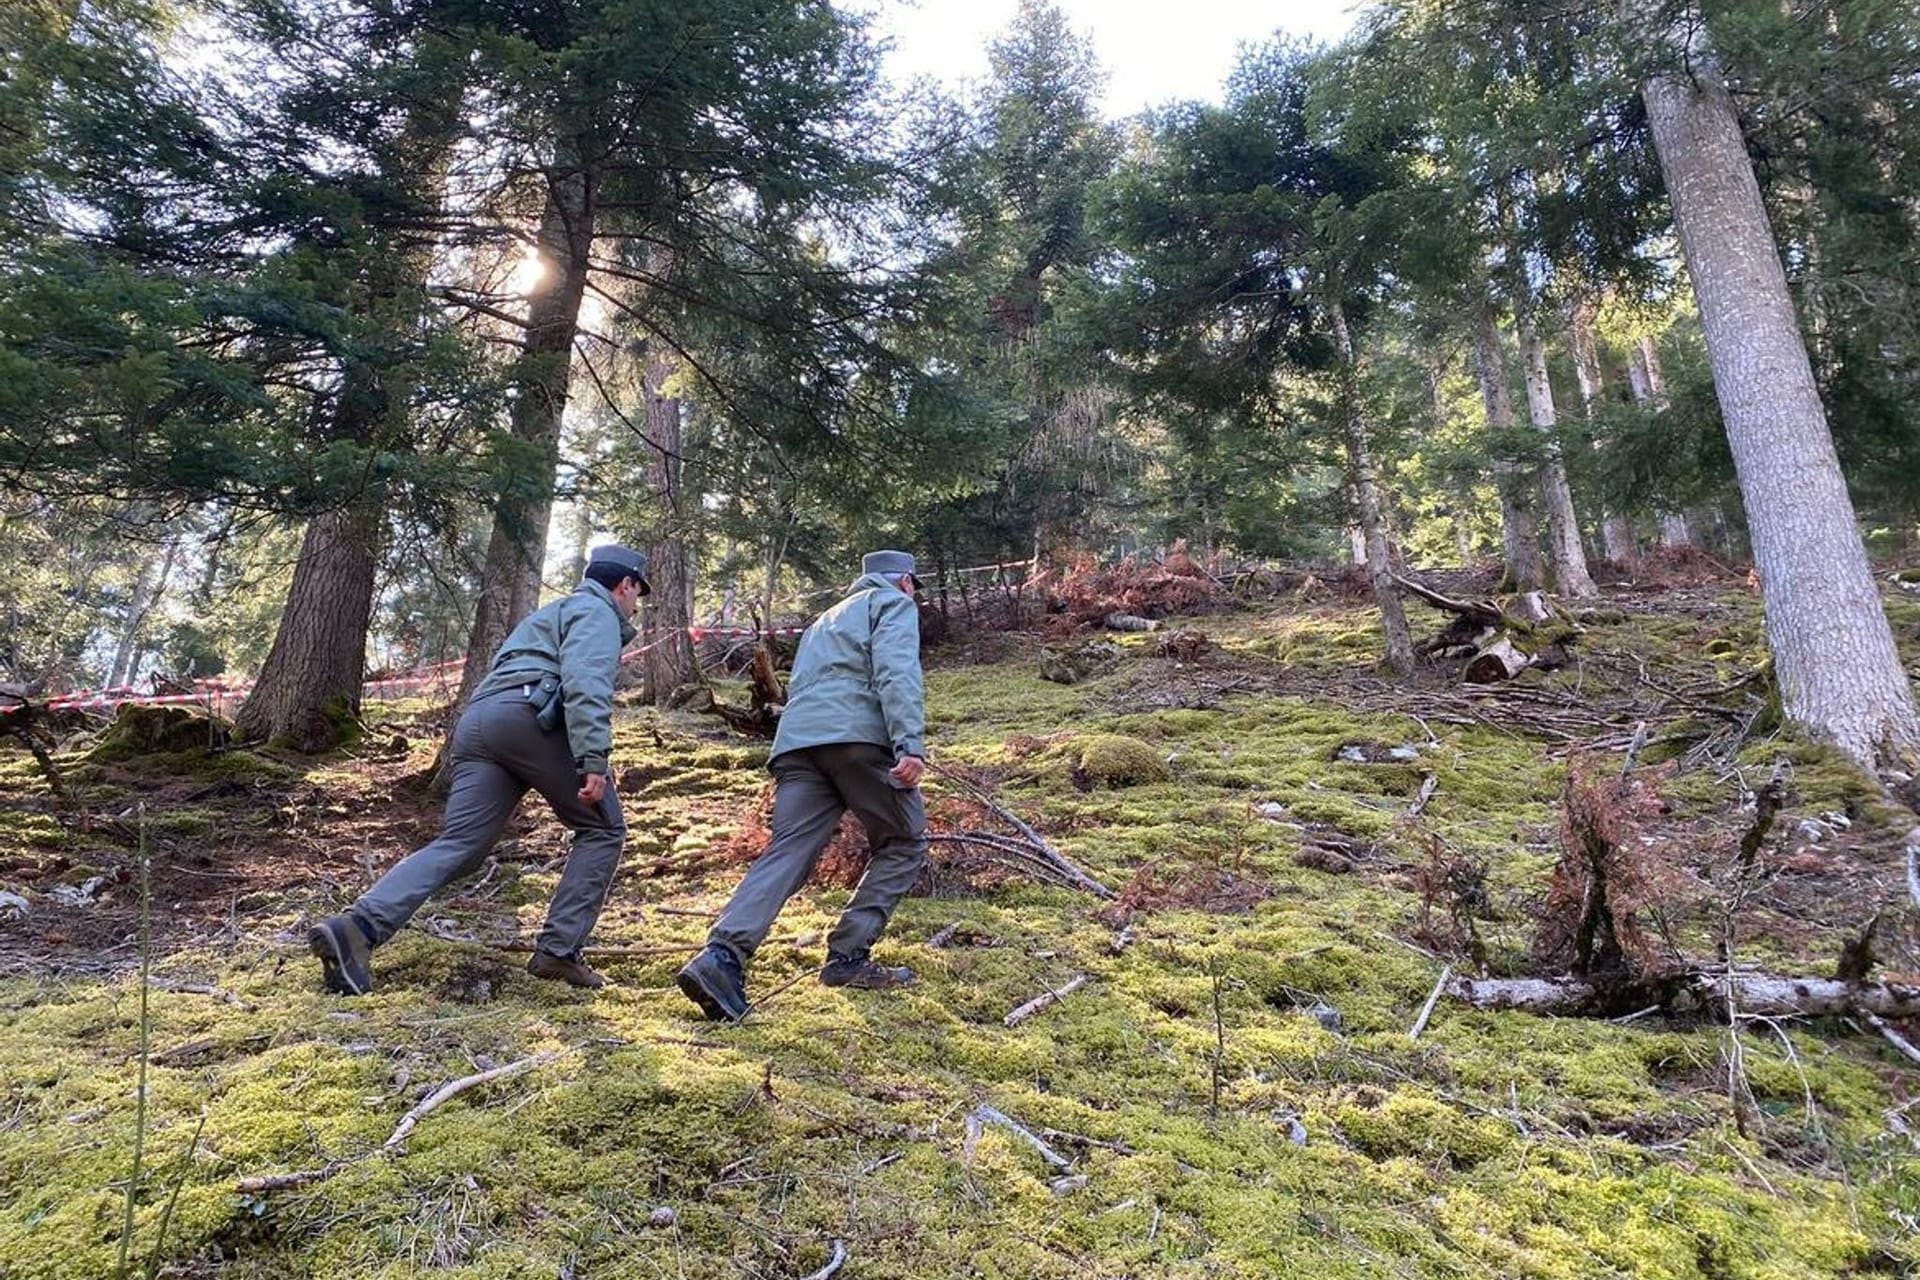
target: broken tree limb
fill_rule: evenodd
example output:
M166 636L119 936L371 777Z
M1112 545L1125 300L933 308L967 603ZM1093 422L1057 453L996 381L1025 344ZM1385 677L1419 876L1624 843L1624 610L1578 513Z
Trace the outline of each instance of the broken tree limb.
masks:
M844 1242L835 1238L831 1243L831 1255L826 1265L801 1280L827 1280L836 1273L847 1260L848 1254Z
M965 792L972 800L1015 829L1022 841L986 833L949 833L946 838L964 843L997 845L1003 852L1033 855L1073 886L1105 899L1115 898L1115 892L1081 869L1050 843L1040 832L997 801L984 787L953 771L930 763L927 768L946 782Z
M1915 1063L1920 1065L1920 1049L1901 1035L1882 1018L1870 1012L1863 1012L1862 1016L1877 1032L1900 1052Z
M1491 684L1511 679L1530 666L1530 659L1517 648L1508 637L1501 635L1484 645L1469 660L1462 673L1463 682L1477 684Z
M1424 1030L1441 995L1446 988L1452 975L1451 967L1446 965L1409 1032L1409 1039L1417 1041Z
M1403 816L1407 819L1417 818L1424 810L1437 789L1438 781L1437 774L1426 774L1423 779L1414 799Z
M500 1080L510 1078L555 1060L561 1056L562 1051L549 1051L458 1079L441 1086L405 1114L382 1146L382 1150L393 1151L402 1145L421 1119L454 1097L471 1089Z
M1605 985L1574 978L1453 979L1446 988L1447 996L1486 1010L1518 1010L1546 1014L1610 1016L1653 1005L1671 1012L1725 1011L1730 1004L1742 1013L1768 1016L1866 1014L1902 1019L1920 1016L1920 984L1884 982L1852 985L1832 979L1761 974L1695 971Z
M969 1116L970 1139L967 1148L969 1158L977 1139L979 1126L988 1123L1003 1127L1028 1143L1049 1166L1063 1173L1070 1170L1072 1164L1035 1133L992 1106L982 1103Z
M235 1189L239 1194L252 1195L302 1186L326 1180L358 1163L378 1155L396 1156L403 1153L405 1141L422 1119L455 1096L485 1084L512 1077L556 1060L573 1049L546 1052L448 1082L406 1112L382 1145L355 1157L335 1160L317 1168L237 1179Z
M1496 605L1485 601L1478 602L1457 600L1444 595L1407 576L1394 574L1394 580L1418 597L1437 608L1458 615L1479 626L1500 627L1508 623L1507 615Z
M1011 1011L1004 1017L1004 1024L1010 1029L1055 1003L1085 984L1088 975L1079 974L1057 989L1049 989Z

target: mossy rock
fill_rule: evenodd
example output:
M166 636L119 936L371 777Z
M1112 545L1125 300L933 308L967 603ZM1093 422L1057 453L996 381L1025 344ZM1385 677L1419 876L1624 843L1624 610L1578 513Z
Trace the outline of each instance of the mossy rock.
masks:
M1064 685L1072 685L1107 670L1119 657L1119 646L1107 641L1091 641L1068 649L1043 649L1040 660L1040 675L1042 679Z
M1144 741L1123 735L1098 735L1084 740L1079 744L1078 765L1094 782L1116 787L1168 780L1171 772L1158 750Z
M186 707L126 704L119 707L105 734L88 754L89 763L105 763L153 755L220 749L231 741L231 727L227 722Z

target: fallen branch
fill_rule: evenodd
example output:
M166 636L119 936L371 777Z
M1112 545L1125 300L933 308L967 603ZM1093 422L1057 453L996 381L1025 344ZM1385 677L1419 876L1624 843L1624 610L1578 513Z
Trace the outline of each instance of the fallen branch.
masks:
M1060 1001L1087 982L1087 974L1078 974L1057 990L1050 989L1021 1005L1007 1014L1004 1019L1005 1026L1012 1028L1053 1004Z
M997 1109L982 1103L968 1117L968 1137L966 1151L969 1163L983 1124L990 1123L1003 1127L1021 1138L1034 1148L1048 1165L1063 1173L1070 1170L1072 1164L1035 1133Z
M1852 985L1836 980L1751 973L1729 975L1723 972L1685 972L1605 986L1575 978L1452 979L1445 994L1478 1008L1560 1014L1610 1016L1655 1005L1671 1012L1724 1011L1731 1002L1742 1014L1766 1016L1868 1014L1900 1019L1920 1016L1920 984L1887 982Z
M1437 790L1438 780L1437 774L1426 774L1414 798L1403 816L1407 819L1416 818L1421 814Z
M1409 1032L1410 1040L1417 1041L1427 1025L1433 1011L1451 976L1451 967L1446 965Z
M835 1238L831 1243L831 1257L825 1266L801 1279L804 1280L827 1280L837 1272L847 1259L848 1255L844 1242Z
M626 946L588 946L582 950L583 957L591 959L640 959L667 956L689 955L699 950L700 943L688 943L679 945L634 947ZM488 949L515 954L529 954L537 949L534 942L514 941L503 943L483 943ZM815 939L815 934L791 934L768 938L760 945L779 944L803 944Z
M448 1082L405 1113L391 1134L381 1145L357 1157L335 1160L317 1168L237 1179L235 1190L242 1195L255 1195L307 1185L329 1179L347 1168L378 1155L398 1156L404 1152L404 1142L421 1120L452 1098L479 1086L515 1076L554 1061L573 1049L550 1051Z
M930 764L929 769L941 778L967 792L974 801L1014 828L1030 848L1028 852L1035 854L1046 864L1063 876L1073 885L1106 900L1116 897L1115 891L1100 883L1066 857L1037 830L999 802L983 787L949 769ZM1011 844L1006 837L998 837L1000 841ZM984 833L964 833L976 837Z
M404 1115L380 1149L393 1152L402 1145L421 1119L454 1097L469 1090L498 1080L507 1079L556 1060L564 1051L549 1051L458 1079L441 1086Z
M1920 1065L1920 1049L1895 1030L1883 1019L1870 1012L1862 1012L1862 1018L1900 1052L1915 1063Z

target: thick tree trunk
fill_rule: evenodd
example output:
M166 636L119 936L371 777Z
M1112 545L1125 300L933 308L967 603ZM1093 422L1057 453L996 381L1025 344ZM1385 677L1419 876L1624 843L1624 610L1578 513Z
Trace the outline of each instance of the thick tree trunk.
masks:
M1707 350L1738 474L1764 595L1768 638L1786 715L1867 766L1920 755L1920 720L1865 553L1735 109L1716 63L1705 48L1687 50L1693 75L1657 74L1642 90L1700 312Z
M237 725L249 739L276 742L300 751L322 751L337 745L359 713L367 634L384 516L378 504L365 503L315 516L306 529L279 628L256 685L236 716Z
M1549 547L1554 578L1561 593L1574 598L1588 598L1598 594L1587 567L1580 530L1561 450L1554 434L1557 430L1557 412L1549 375L1544 338L1532 316L1522 315L1519 326L1525 364L1525 380L1530 419L1537 430L1547 437L1546 462L1540 473L1549 521Z
M1594 305L1583 300L1572 308L1570 319L1571 345L1583 415L1591 423L1604 388L1603 371L1595 325ZM1638 551L1631 523L1624 515L1603 510L1601 525L1603 553L1609 562L1630 572L1638 569ZM1597 439L1593 447L1600 447Z
M644 376L648 489L654 497L657 520L647 540L651 593L644 610L645 696L656 705L666 705L675 690L696 678L697 664L690 636L692 594L684 531L686 514L682 505L682 402L663 390L679 367L672 354L656 343L646 354Z
M1388 666L1399 676L1410 676L1414 668L1413 644L1397 582L1394 577L1369 435L1360 400L1357 359L1342 307L1337 300L1328 304L1328 315L1339 357L1339 409L1345 438L1350 480L1374 598L1381 611Z
M1542 590L1547 584L1539 535L1535 485L1530 471L1509 460L1497 460L1493 466L1501 504L1506 585L1517 591ZM1483 302L1476 330L1475 364L1490 431L1503 434L1515 427L1515 413L1508 385L1504 352L1497 319L1490 302Z
M509 421L513 437L525 444L527 460L514 485L498 499L458 696L462 704L484 675L507 632L538 605L559 452L559 435L569 392L573 351L587 278L597 204L597 175L575 168L550 175L540 234L540 256L544 270L529 301L525 345L510 378L516 392Z
M383 497L362 491L338 508L315 517L306 530L275 639L255 686L236 720L251 737L285 742L305 751L322 751L348 735L358 713L377 569L384 528ZM428 215L443 204L445 167L460 122L458 93L416 99L403 123L401 136L387 160L391 176L417 214ZM411 416L405 389L390 386L392 369L374 358L342 354L341 382L328 435L334 440L375 447L406 448ZM388 233L379 252L359 265L368 315L407 331L417 312L419 294L433 267L433 246L426 237L402 230Z

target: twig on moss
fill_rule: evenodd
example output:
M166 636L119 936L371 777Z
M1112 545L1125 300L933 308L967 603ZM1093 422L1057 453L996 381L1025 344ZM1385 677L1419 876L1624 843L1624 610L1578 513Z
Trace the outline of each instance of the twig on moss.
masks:
M402 1145L421 1119L454 1097L473 1088L517 1075L560 1058L563 1051L549 1051L458 1079L443 1085L406 1113L382 1146L382 1150L393 1151Z
M1437 789L1438 783L1438 775L1432 773L1425 775L1413 801L1409 805L1404 815L1405 819L1409 820L1419 817L1426 807Z
M1014 1009L1005 1016L1004 1023L1007 1027L1012 1028L1053 1004L1060 1001L1087 982L1087 975L1079 974L1057 989L1051 988Z
M966 1149L969 1161L982 1125L989 1123L1005 1128L1027 1142L1048 1165L1061 1172L1070 1171L1071 1163L1051 1147L1034 1132L997 1109L987 1104L981 1104L968 1117L969 1138Z
M549 1051L451 1081L443 1085L404 1114L389 1137L380 1146L357 1157L335 1160L316 1168L238 1179L235 1190L243 1196L293 1188L327 1180L355 1164L377 1155L396 1156L404 1152L405 1141L422 1119L451 1099L478 1086L509 1078L554 1061L586 1044L562 1050Z
M1211 996L1216 1042L1211 1064L1211 1081L1210 1118L1217 1120L1218 1116L1225 1048L1224 1037L1224 1026L1221 1003L1221 981L1219 969L1215 966L1211 973Z
M1409 1032L1409 1039L1417 1041L1425 1029L1437 1003L1452 976L1451 966L1444 966L1440 976L1425 1002Z
M801 1279L804 1280L827 1280L836 1273L847 1260L848 1254L844 1242L835 1238L831 1243L831 1257L825 1266Z

